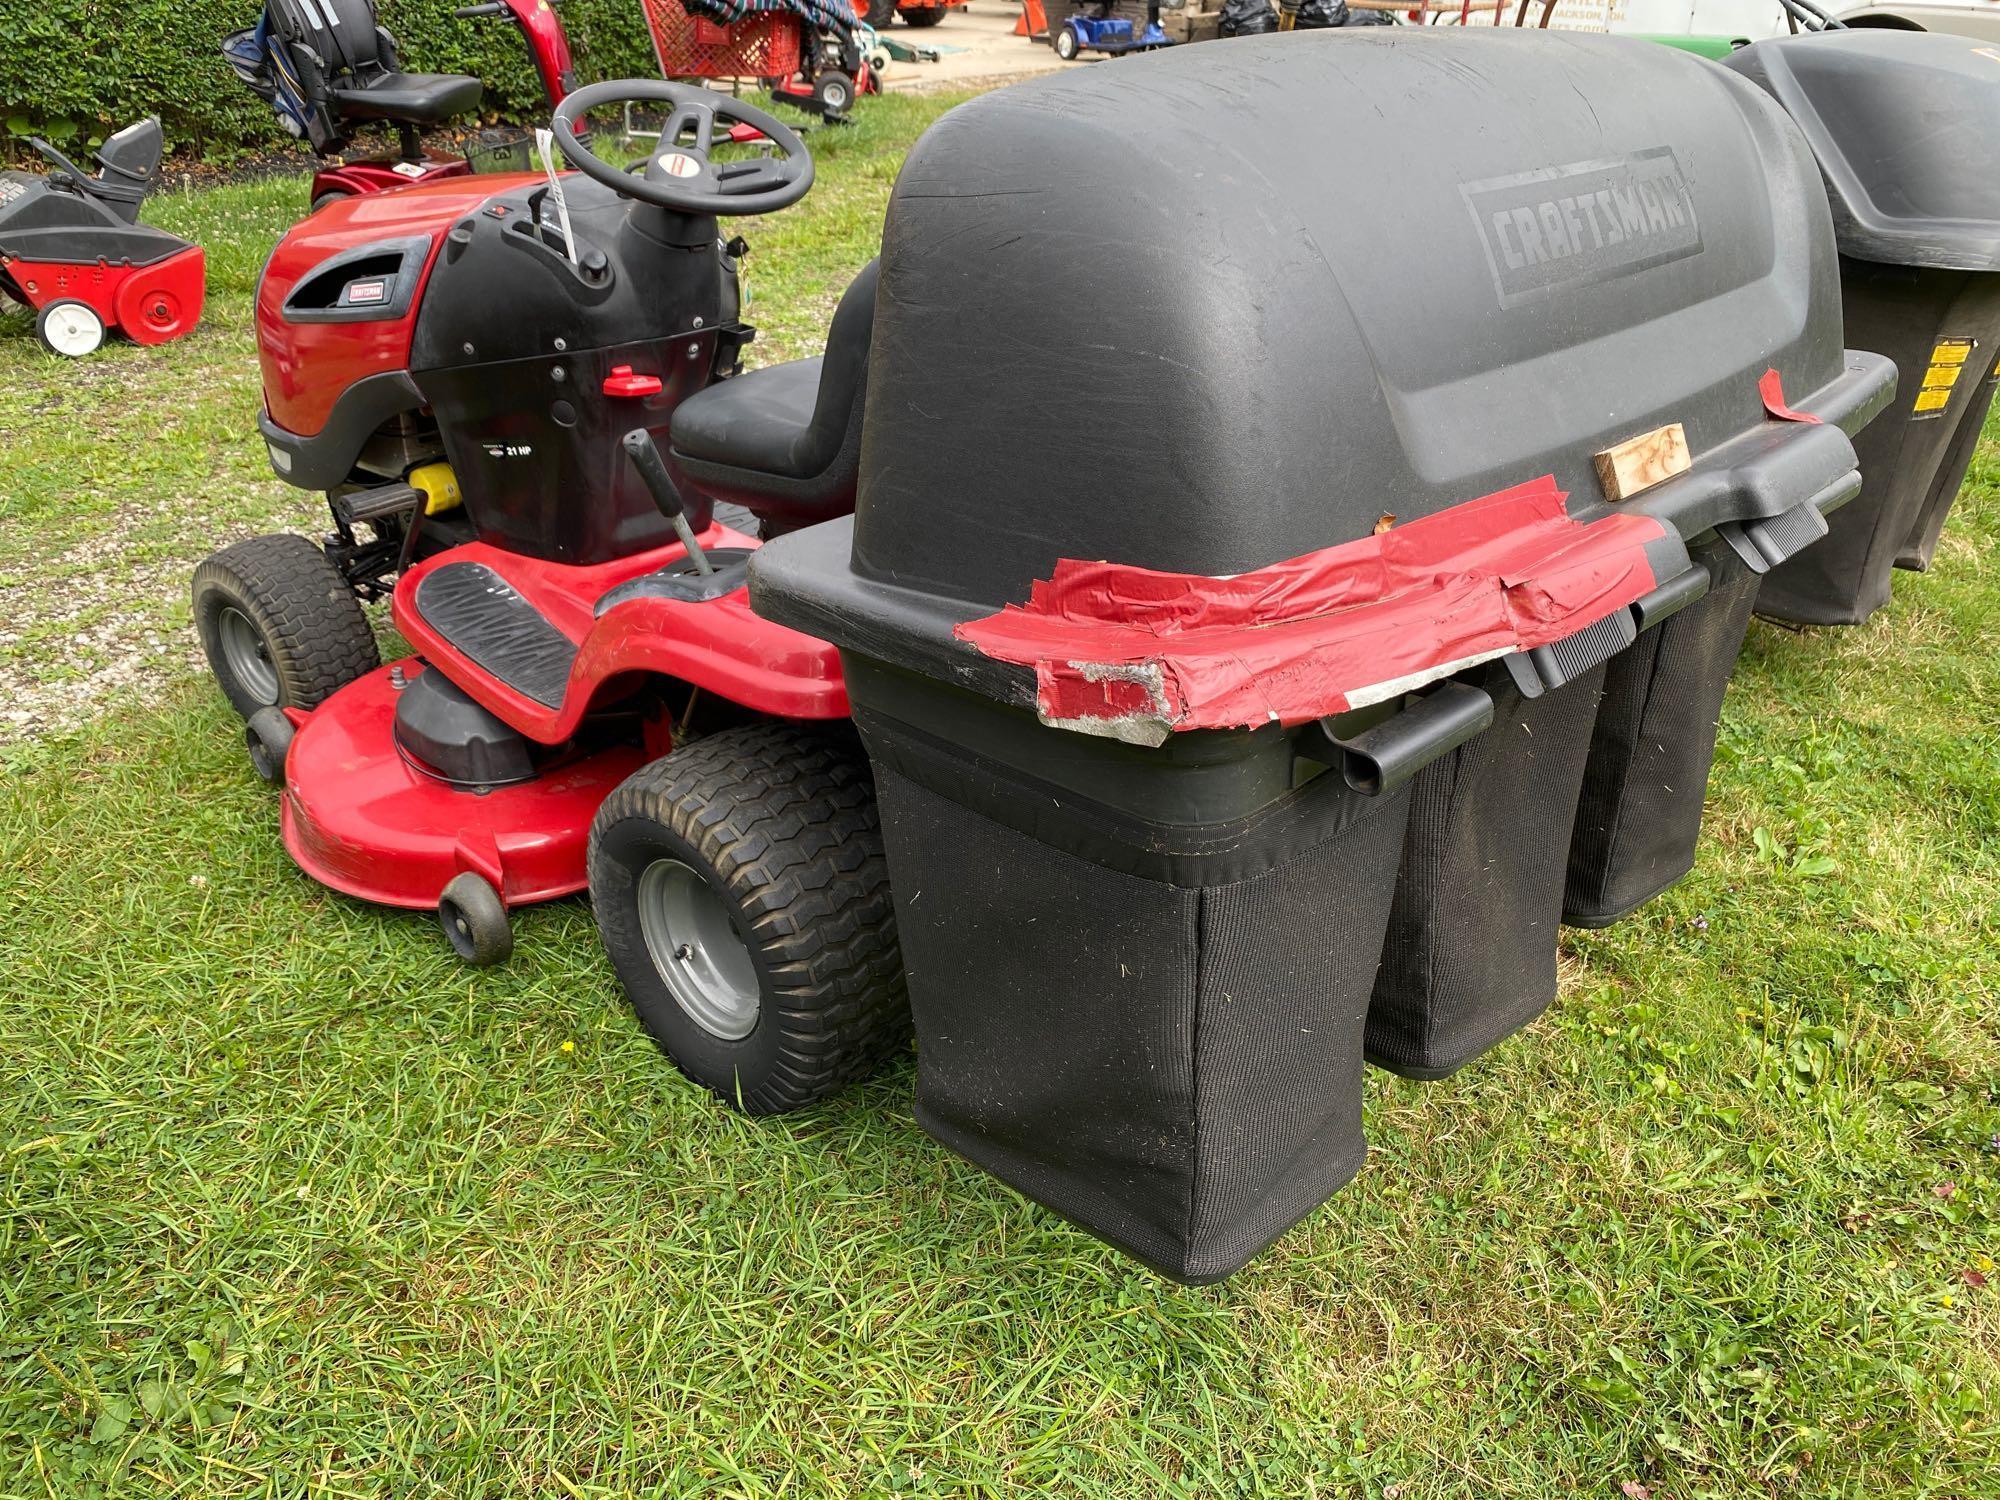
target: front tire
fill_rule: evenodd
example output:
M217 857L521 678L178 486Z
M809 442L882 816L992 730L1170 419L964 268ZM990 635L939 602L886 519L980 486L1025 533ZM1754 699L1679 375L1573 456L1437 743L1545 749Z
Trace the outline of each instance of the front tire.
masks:
M82 358L94 352L104 343L106 329L103 319L85 303L70 298L50 302L38 313L36 321L37 338L50 353L69 358Z
M1075 32L1066 25L1059 25L1052 37L1052 46L1059 59L1066 62L1074 60L1079 54L1079 45Z
M286 533L249 538L213 554L196 568L191 589L195 625L210 666L226 696L246 721L263 708L313 709L333 693L380 664L375 639L353 591L318 546L303 536Z
M682 1073L744 1112L758 1116L798 1109L830 1096L864 1075L908 1037L909 1015L873 787L865 758L848 730L765 722L724 731L681 748L636 772L608 797L593 825L588 859L592 900L603 944L643 1024Z

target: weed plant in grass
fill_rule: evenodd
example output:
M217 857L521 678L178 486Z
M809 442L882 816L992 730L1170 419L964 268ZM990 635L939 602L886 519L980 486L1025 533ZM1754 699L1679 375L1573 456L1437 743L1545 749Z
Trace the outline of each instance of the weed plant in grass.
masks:
M0 1496L1401 1496L1998 1496L2000 1130L1994 892L2000 861L2000 701L1992 633L2000 612L2000 457L1988 446L1933 574L1899 578L1896 606L1853 632L1753 629L1726 711L1707 836L1695 874L1621 927L1568 936L1562 999L1544 1021L1447 1084L1369 1081L1370 1163L1356 1182L1226 1286L1169 1287L946 1154L910 1123L908 1061L840 1100L783 1120L743 1120L681 1080L630 1017L580 901L526 913L512 963L482 974L458 965L429 921L346 902L294 871L219 693L180 663L67 728L13 739L0 788ZM212 245L219 285L209 328L179 352L118 349L79 370L0 338L0 555L10 630L45 592L127 609L178 639L184 569L209 541L294 513L257 452L245 298L264 245L292 210L298 183L226 190L162 205L161 220ZM759 357L807 353L875 237L897 159L933 106L872 99L854 134L818 133L822 184L805 207L750 227ZM10 696L32 689L70 648L60 629L8 657ZM173 597L128 603L135 551L172 575ZM63 561L95 536L119 540L87 568ZM133 530L159 502L190 529Z

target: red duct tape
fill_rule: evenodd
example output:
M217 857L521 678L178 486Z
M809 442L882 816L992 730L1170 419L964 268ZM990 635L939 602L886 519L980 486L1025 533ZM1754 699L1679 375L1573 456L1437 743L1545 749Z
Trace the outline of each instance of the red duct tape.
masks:
M1759 380L1758 389L1767 413L1775 419L1817 425L1821 424L1821 418L1812 414L1795 410L1785 403L1780 373L1774 368L1769 368Z
M1552 475L1369 536L1229 578L1170 573L1106 562L1059 561L1050 579L1034 584L1029 602L959 626L956 633L987 656L1036 669L1040 718L1053 725L1154 745L1176 731L1300 723L1393 697L1480 661L1560 640L1634 602L1657 583L1643 548L1666 532L1654 517L1616 513L1585 524L1571 519Z

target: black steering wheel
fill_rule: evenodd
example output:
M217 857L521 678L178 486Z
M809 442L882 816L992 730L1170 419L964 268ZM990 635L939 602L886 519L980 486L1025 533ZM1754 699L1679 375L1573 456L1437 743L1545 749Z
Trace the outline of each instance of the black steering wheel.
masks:
M656 80L616 80L590 85L567 96L552 115L551 130L558 149L575 168L623 196L683 214L741 216L770 213L799 201L813 185L814 169L809 150L796 132L767 112L713 90ZM641 175L598 158L578 137L576 119L592 110L628 101L672 106L672 113L661 133L659 147ZM718 121L751 125L777 146L781 154L717 163L709 159ZM692 130L693 144L680 142Z

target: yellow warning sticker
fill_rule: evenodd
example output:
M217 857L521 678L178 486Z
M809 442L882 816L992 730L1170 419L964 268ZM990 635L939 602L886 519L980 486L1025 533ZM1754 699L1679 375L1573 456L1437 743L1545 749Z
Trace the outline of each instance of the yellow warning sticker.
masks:
M1961 338L1945 338L1937 341L1916 395L1912 411L1915 417L1936 417L1948 407L1952 391L1976 346L1976 340Z

